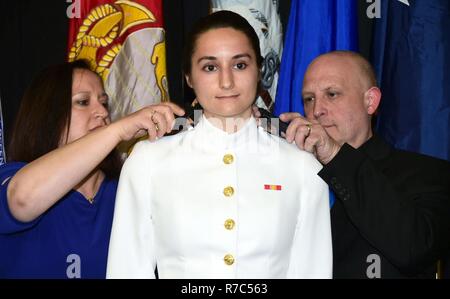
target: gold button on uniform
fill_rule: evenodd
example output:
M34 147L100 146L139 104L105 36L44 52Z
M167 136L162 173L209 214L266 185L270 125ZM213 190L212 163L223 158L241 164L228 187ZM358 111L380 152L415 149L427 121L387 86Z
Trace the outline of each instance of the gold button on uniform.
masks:
M224 256L224 260L225 264L230 266L230 265L234 264L235 259L234 258L231 254L228 254Z
M224 154L223 161L225 164L229 164L233 163L234 159L233 155L229 154L226 154L225 156Z
M231 219L227 219L224 224L224 225L227 230L231 230L233 229L235 225L235 221Z
M234 192L234 188L230 186L228 186L224 188L223 193L226 197L230 197L233 196Z

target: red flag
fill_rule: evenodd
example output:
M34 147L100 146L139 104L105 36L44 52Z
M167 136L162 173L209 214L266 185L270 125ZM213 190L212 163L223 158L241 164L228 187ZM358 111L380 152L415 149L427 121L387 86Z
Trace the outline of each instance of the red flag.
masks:
M121 0L117 1L109 0L81 0L79 18L70 19L69 38L69 61L80 59L88 60L92 68L104 79L105 89L110 98L110 106L111 118L114 120L137 110L146 105L163 101L168 101L168 88L166 72L165 33L163 27L162 0L143 0L129 1Z

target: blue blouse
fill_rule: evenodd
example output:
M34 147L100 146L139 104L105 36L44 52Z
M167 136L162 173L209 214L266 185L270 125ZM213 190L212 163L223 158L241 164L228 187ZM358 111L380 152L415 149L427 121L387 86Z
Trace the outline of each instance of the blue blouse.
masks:
M68 193L52 207L39 217L31 222L24 223L17 220L12 216L7 203L7 188L11 177L26 164L22 163L8 163L0 167L0 278L105 278L108 249L117 187L117 180L104 179L92 204L88 202L82 194L73 190Z

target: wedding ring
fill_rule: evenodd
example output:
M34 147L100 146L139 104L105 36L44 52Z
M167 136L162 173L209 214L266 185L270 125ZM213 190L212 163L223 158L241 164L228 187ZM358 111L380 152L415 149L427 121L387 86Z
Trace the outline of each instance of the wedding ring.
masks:
M306 135L304 136L307 137L310 135L312 128L312 124L306 124L306 126L308 130Z

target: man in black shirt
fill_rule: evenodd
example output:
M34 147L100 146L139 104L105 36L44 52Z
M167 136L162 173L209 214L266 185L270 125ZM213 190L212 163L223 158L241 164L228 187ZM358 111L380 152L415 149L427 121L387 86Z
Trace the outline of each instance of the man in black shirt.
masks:
M302 94L304 103L306 119L295 113L286 113L280 116L281 120L291 122L285 136L289 142L294 141L299 148L313 153L324 166L319 175L329 184L336 196L336 201L331 209L331 217L333 240L333 277L338 278L435 278L437 260L450 250L450 168L448 162L417 154L394 149L372 132L371 119L382 99L371 65L359 54L346 51L336 51L318 57L309 66L305 75Z

